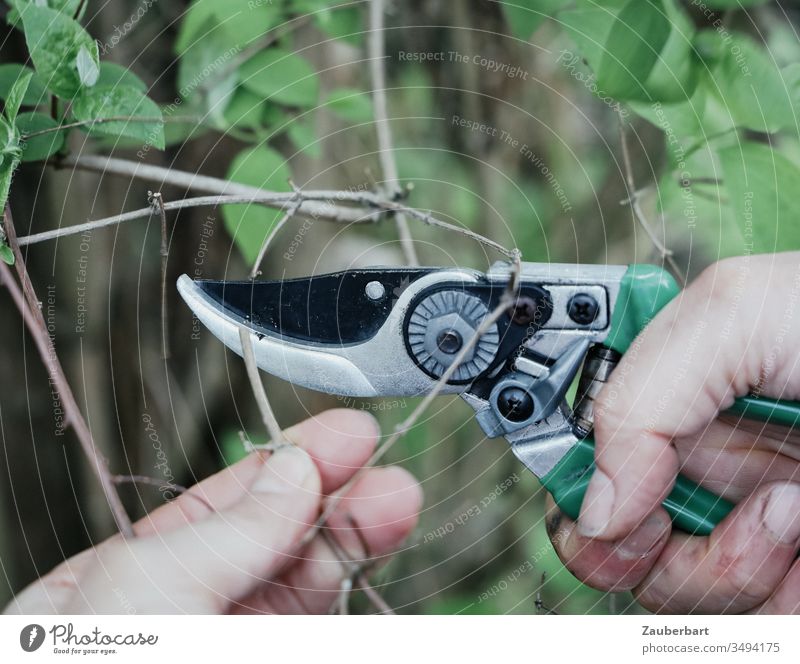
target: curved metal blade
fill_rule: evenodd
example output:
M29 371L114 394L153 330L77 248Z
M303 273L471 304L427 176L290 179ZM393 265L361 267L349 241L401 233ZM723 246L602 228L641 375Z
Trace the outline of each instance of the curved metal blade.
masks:
M417 367L408 355L403 336L403 322L408 305L421 290L442 281L472 283L478 282L478 274L467 270L394 270L387 268L280 282L214 282L194 281L186 275L180 276L177 286L180 294L201 322L233 352L242 355L239 328L243 326L251 332L257 366L263 370L300 386L340 396L412 396L424 394L437 382ZM383 297L373 302L365 293L369 281L385 281ZM442 393L458 393L464 386L448 385ZM401 288L389 289L400 272ZM331 288L334 283L323 279L338 280L339 290Z

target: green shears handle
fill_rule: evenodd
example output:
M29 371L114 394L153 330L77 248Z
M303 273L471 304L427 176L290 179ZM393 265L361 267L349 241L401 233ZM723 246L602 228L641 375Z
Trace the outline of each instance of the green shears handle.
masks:
M623 354L634 339L662 307L676 296L680 289L670 275L661 268L649 265L631 265L624 276L612 318L610 331L605 345ZM672 491L662 504L671 517L675 527L690 534L707 535L735 507L731 502L714 494L680 475ZM540 479L562 511L573 519L577 518L588 483L594 468L594 441L589 437L578 443L549 473ZM738 398L728 413L744 418L777 424L792 428L800 424L800 403L753 396Z

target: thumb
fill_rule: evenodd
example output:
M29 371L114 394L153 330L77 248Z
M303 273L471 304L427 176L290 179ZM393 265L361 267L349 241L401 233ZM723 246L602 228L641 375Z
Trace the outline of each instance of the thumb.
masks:
M265 462L242 498L228 508L203 519L162 535L155 533L151 537L120 541L103 553L100 567L104 572L94 571L82 585L82 596L102 603L121 596L140 613L159 612L215 613L225 611L231 603L276 574L283 567L290 562L294 547L314 522L319 512L321 480L311 457L298 447L288 446L277 451ZM103 612L105 607L94 605L75 609ZM100 592L110 586L114 593ZM118 601L111 611L119 611Z
M737 397L756 388L767 397L796 398L800 387L800 368L796 362L770 363L770 353L779 338L784 356L795 358L800 352L800 309L788 308L787 295L800 281L800 263L797 252L725 260L710 267L677 298L664 308L628 350L598 399L595 431L597 472L592 477L583 502L578 527L583 535L605 539L620 539L629 533L668 496L681 464L672 441L675 437L696 436L700 446L709 423Z

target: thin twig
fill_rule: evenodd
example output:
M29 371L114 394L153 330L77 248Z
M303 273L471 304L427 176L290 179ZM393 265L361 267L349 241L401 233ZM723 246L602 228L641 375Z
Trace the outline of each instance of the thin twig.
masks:
M295 191L294 200L286 212L269 233L265 237L257 257L251 270L250 278L254 279L261 274L260 267L271 241L288 221L294 217L303 201L300 191L293 183L290 183Z
M272 409L263 386L255 359L252 342L252 333L243 326L239 326L239 335L242 348L242 356L244 360L249 380L264 424L273 443L290 443L283 434Z
M51 162L55 167L70 166L104 175L111 174L146 180L156 184L154 189L161 190L165 184L195 191L216 194L229 195L256 196L275 193L260 188L195 173L167 168L124 159L94 155L70 156ZM298 216L329 220L344 223L363 221L363 212L338 205L341 200L334 197L315 198L307 196L303 204L298 211ZM283 195L291 198L292 194L287 193Z
M300 196L302 202L297 208L295 215L310 201L339 200L363 206L359 208L337 208L345 213L342 217L332 215L325 217L315 217L330 221L352 224L357 223L374 223L382 217L381 210L394 212L402 210L423 223L454 232L487 246L513 260L519 250L506 248L498 243L475 232L435 218L430 213L414 209L395 202L386 201L367 192L354 193L347 191L307 191L300 195L296 192L271 192L255 189L255 194L242 194L207 196L183 199L164 203L164 210L169 211L208 206L214 207L225 204L257 204L282 209L293 205L293 199ZM98 229L152 216L152 206L105 218L21 237L18 241L21 247Z
M14 254L16 267L22 290L13 278L10 269L0 261L0 278L10 292L15 303L22 315L27 328L33 337L46 368L53 386L59 397L66 415L65 426L72 427L93 470L97 476L118 528L124 537L135 537L132 523L124 507L111 477L107 462L95 445L91 432L79 408L58 357L41 310L41 305L28 274L23 256L18 244L10 207L7 203L5 210L5 227L6 239Z
M662 260L666 261L681 284L685 286L686 278L684 273L675 260L672 252L661 240L652 229L648 220L641 207L635 183L631 158L624 124L620 116L618 126L625 173L625 180L627 191L627 202L630 206L639 224L645 232L656 249L660 254Z
M394 156L391 128L389 123L386 93L384 6L384 0L370 0L368 54L371 75L376 131L380 162L385 182L384 186L389 200L395 200L401 192L398 182L399 176L396 162ZM403 211L398 211L395 216L400 241L405 257L407 266L418 266L419 262L407 220Z
M148 192L152 202L158 209L160 218L161 234L160 250L161 266L161 356L164 361L170 357L168 334L167 288L168 246L167 222L163 198L161 192Z

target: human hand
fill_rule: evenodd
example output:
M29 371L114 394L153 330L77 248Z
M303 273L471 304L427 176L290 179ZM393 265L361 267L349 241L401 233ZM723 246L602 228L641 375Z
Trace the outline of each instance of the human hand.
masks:
M577 524L559 512L549 499L547 529L561 559L578 578L599 589L632 590L638 601L649 610L663 613L732 612L800 613L800 563L796 559L800 542L800 438L797 432L758 423L740 423L737 418L717 415L732 405L734 398L751 392L788 400L800 399L800 253L786 253L725 260L710 267L677 298L661 311L623 357L597 402L595 429L597 471L591 479ZM739 505L707 538L671 532L670 519L660 504L669 493L678 472Z
M295 445L279 449L270 456L257 453L201 482L135 524L136 539L124 540L119 534L71 558L21 592L6 608L7 613L35 614L62 613L326 613L338 596L341 582L347 571L324 538L318 536L302 551L295 549L320 513L323 496L341 487L365 464L376 444L379 432L375 419L363 412L339 409L325 412L284 432ZM327 529L356 563L393 552L414 528L423 499L416 481L401 467L367 469L346 494L328 521Z

